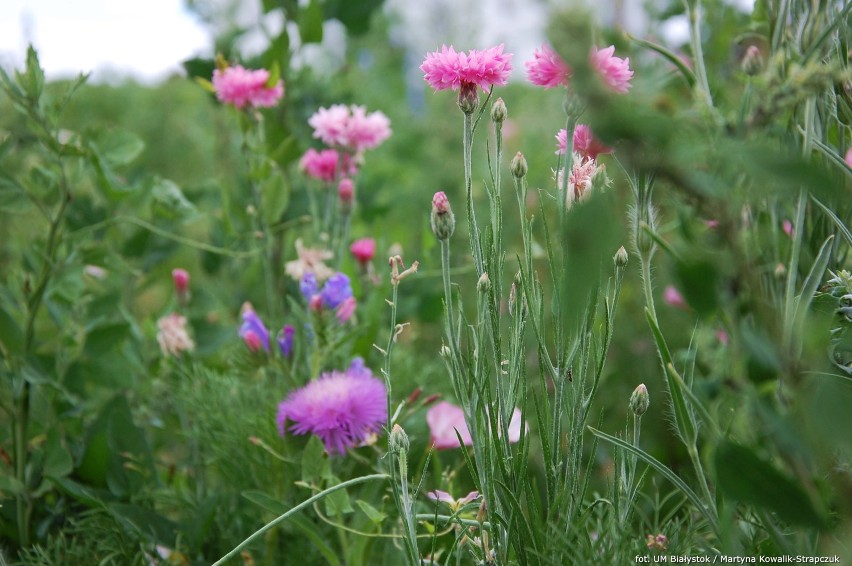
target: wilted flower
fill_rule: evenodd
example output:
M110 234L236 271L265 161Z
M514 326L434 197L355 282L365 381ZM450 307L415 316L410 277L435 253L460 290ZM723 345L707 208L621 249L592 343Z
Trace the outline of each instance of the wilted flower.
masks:
M285 263L285 272L296 281L301 281L306 273L313 273L318 281L323 281L329 277L335 272L332 269L325 265L324 260L330 259L334 256L332 252L318 248L308 248L304 246L301 239L297 239L295 243L298 259Z
M361 238L353 242L350 247L350 251L352 255L360 264L364 265L370 262L374 257L376 250L376 243L374 239L370 238Z
M195 346L187 331L186 325L187 321L185 317L174 313L172 313L159 319L157 323L158 328L157 339L161 350L164 356L178 356L185 351L193 351Z
M614 56L614 45L603 49L594 48L591 55L591 61L592 65L609 89L617 93L627 93L631 86L630 82L634 74L629 65L629 58L624 59Z
M298 435L311 433L319 437L330 454L344 454L346 450L362 443L373 433L380 431L387 418L386 390L384 383L363 366L363 360L356 359L346 372L334 371L323 374L303 387L292 392L279 406L276 420L280 434L284 436L287 430ZM287 421L294 423L287 429Z
M667 550L668 544L668 540L666 536L662 534L657 534L656 536L648 534L646 538L646 544L647 548L661 552Z
M568 64L551 48L546 44L542 44L540 49L535 50L534 55L534 59L525 63L527 71L527 77L530 83L550 89L561 85L568 86L572 71Z
M233 105L237 108L242 108L248 105L255 107L272 107L283 97L284 91L283 81L279 80L276 84L271 86L267 84L270 77L266 69L248 70L239 65L214 70L212 82L217 98L222 102Z
M511 62L512 54L503 54L503 43L501 45L481 51L475 49L468 52L456 52L452 46L443 45L440 51L428 53L420 68L424 73L424 79L436 91L449 89L456 90L462 89L464 84L475 85L486 91L491 85L501 86L506 84L512 67Z

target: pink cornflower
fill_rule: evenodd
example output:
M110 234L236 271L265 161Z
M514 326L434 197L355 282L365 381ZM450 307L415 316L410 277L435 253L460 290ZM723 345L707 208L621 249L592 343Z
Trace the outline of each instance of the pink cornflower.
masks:
M374 257L376 250L376 243L374 239L370 238L362 238L353 242L350 247L350 251L353 257L362 265L369 263Z
M216 69L213 74L212 83L218 99L222 102L233 105L237 108L243 108L248 105L254 107L272 107L284 96L284 82L280 80L272 87L267 85L269 78L269 71L264 69L248 70L239 65L224 68L224 70Z
M591 61L592 65L609 89L617 93L627 93L631 87L630 82L634 74L629 65L629 58L624 59L614 56L614 45L603 49L594 48L591 55Z
M322 374L302 388L294 391L279 404L276 420L280 435L284 436L287 430L296 435L313 434L322 440L329 454L344 454L348 449L362 444L370 435L379 431L388 418L385 383L373 376L360 358L356 358L345 372L335 371ZM287 421L294 423L287 429Z
M527 77L530 83L550 89L561 85L568 86L572 71L568 64L551 48L546 43L534 52L534 59L525 63L527 71Z
M320 151L310 148L302 157L299 162L299 168L305 174L313 178L326 182L333 182L338 173L338 165L340 157L337 151L333 149L327 149Z
M579 153L583 158L587 158L595 160L599 154L608 154L613 152L613 149L603 144L593 136L590 127L584 124L577 124L574 130L573 137L573 151ZM567 129L561 129L556 136L558 149L555 153L559 155L564 155L567 150Z
M663 299L666 304L670 306L684 310L688 310L688 305L679 290L675 287L669 284L665 289L663 295Z
M359 153L377 147L391 135L390 122L386 115L379 111L367 113L365 106L354 106L348 107L340 103L327 108L321 108L309 118L308 122L314 129L313 137L320 139L327 145L343 147L355 153Z
M503 53L504 45L500 45L481 51L473 49L468 52L456 52L452 46L443 45L441 50L427 54L423 63L420 68L424 73L424 80L436 91L449 89L458 90L464 85L475 85L486 91L491 85L501 86L506 84L512 67L511 62L512 54Z
M591 195L594 180L603 169L594 159L588 159L583 157L578 153L574 153L572 167L568 177L567 188L565 197L566 201L566 207L569 208L576 202L583 200ZM557 176L557 184L561 188L563 181L564 168Z

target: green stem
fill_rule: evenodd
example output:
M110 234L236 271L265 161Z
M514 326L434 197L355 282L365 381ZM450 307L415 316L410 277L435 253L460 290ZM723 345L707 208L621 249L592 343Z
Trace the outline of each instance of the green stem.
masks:
M475 266L477 271L477 276L481 276L484 271L482 256L482 252L480 246L480 235L475 215L472 193L472 150L473 128L473 119L472 114L464 113L463 152L463 157L465 173L466 200L467 206L467 213L469 225L469 238Z
M448 337L451 349L456 352L460 346L455 335L456 322L453 311L453 302L451 289L450 272L450 256L449 239L440 240L441 248L442 274L447 315Z
M650 264L650 259L643 254L640 258L642 277L642 284L648 309L655 323L657 322L657 318L653 295L651 275Z
M213 566L218 566L239 555L240 552L256 539L269 530L275 527L286 520L294 514L304 508L309 506L334 492L362 483L378 479L387 479L390 477L386 474L373 474L349 480L328 488L297 505L275 519L265 525L256 531L224 556L213 564Z

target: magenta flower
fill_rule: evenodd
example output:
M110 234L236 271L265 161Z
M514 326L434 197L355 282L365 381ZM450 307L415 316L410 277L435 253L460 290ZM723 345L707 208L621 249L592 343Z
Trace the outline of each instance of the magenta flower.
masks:
M542 44L541 48L534 51L534 59L525 63L527 71L527 77L530 83L550 89L561 85L568 86L572 71L568 64L552 49L546 44Z
M355 298L350 296L337 306L335 314L340 323L347 323L354 313L357 307L357 302Z
M364 442L370 434L378 432L387 419L386 391L384 383L376 377L356 359L346 372L334 371L323 374L303 387L293 392L279 405L276 419L279 432L283 437L287 430L296 435L314 434L322 440L329 454L344 454L347 450ZM287 421L293 423L288 430Z
M577 124L573 134L573 151L579 154L583 157L595 160L599 154L605 154L612 153L613 149L603 144L593 136L590 127L584 124ZM567 130L563 128L556 135L558 149L555 153L559 155L564 155L567 150Z
M624 59L614 56L614 45L603 49L594 48L591 55L591 61L592 65L609 89L617 93L627 93L631 87L630 82L634 74L629 65L629 58Z
M268 86L269 76L269 71L264 69L248 70L239 65L214 70L212 81L217 97L222 102L240 108L247 106L258 107L272 107L284 96L284 82L280 80L273 86Z
M345 204L349 204L353 201L354 197L354 182L349 178L344 178L340 180L338 187L338 195L340 202Z
M353 257L362 265L369 263L373 258L376 252L376 243L374 239L370 238L362 238L353 242L350 247L350 251Z
M190 276L188 271L180 268L172 269L172 276L175 289L178 294L185 294L189 290Z
M386 115L378 111L367 114L365 106L354 106L348 107L340 103L327 108L321 108L309 118L308 122L314 129L313 137L320 139L327 145L342 147L357 153L377 147L391 135L390 122Z
M443 45L440 51L428 53L420 68L424 73L424 79L436 91L449 89L459 90L463 84L474 85L486 90L492 85L502 86L506 84L512 67L511 62L512 54L503 54L503 43L501 45L481 51L475 49L468 52L456 52L452 46Z

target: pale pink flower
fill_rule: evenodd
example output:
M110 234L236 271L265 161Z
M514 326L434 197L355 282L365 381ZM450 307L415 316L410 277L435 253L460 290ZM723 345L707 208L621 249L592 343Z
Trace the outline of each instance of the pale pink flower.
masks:
M213 74L212 83L218 99L222 102L233 105L237 108L242 108L249 105L255 107L272 107L284 96L284 82L280 80L273 86L268 86L269 76L269 71L264 69L248 70L239 65L224 68L224 70L216 69Z
M538 86L542 86L548 89L562 85L568 86L572 71L568 64L552 49L546 43L534 52L534 59L525 63L527 71L527 77L530 83Z
M792 238L794 231L793 225L791 221L785 218L782 223L782 229L787 236Z
M310 148L306 152L300 160L299 165L300 170L305 174L313 178L326 182L333 182L337 175L339 170L340 155L335 149L327 149L320 151Z
M158 320L157 324L158 328L157 339L161 350L164 356L180 356L182 352L186 351L190 352L194 350L195 344L189 335L186 327L187 321L185 317L172 312Z
M596 159L599 154L608 154L613 152L613 149L604 145L592 135L591 129L586 124L577 124L573 134L573 151L578 153L584 158ZM556 136L558 149L555 153L559 155L564 155L567 150L567 129L561 129Z
M350 251L353 257L362 265L369 263L375 255L376 251L376 243L374 239L370 238L361 238L353 242L350 247Z
M450 493L440 490L435 490L427 493L427 497L434 501L441 502L447 504L453 512L456 512L465 505L472 502L481 497L478 491L471 491L466 496L456 499Z
M340 323L348 322L355 312L357 305L356 299L353 297L347 297L336 309L335 314Z
M377 147L391 135L390 122L386 115L379 111L367 113L365 106L354 106L348 107L340 103L327 108L321 108L309 118L308 122L314 129L313 137L318 138L328 145L343 147L357 153Z
M729 335L725 330L721 329L716 329L715 335L717 339L722 345L727 346L729 343Z
M481 51L475 49L468 52L456 52L452 46L443 45L440 51L428 53L420 68L424 73L424 79L436 91L449 89L458 90L466 83L478 86L486 91L491 85L501 86L506 84L512 67L511 62L512 54L503 54L504 45L500 45Z
M286 263L285 268L286 273L295 280L301 282L307 272L313 273L318 281L323 281L333 275L334 271L323 262L332 258L334 253L320 248L308 248L304 246L301 239L297 239L295 244L297 252L297 259Z
M845 162L851 169L852 167L852 147L848 148L846 153L845 156Z
M707 219L705 220L704 221L704 225L709 229L713 230L719 227L720 223L718 220L714 219Z
M604 169L593 159L588 159L583 157L578 153L574 153L572 168L569 174L566 193L565 197L566 201L566 207L569 208L576 202L586 199L591 195L591 190L596 177ZM561 188L563 181L564 168L557 176L557 184Z
M432 406L427 412L426 419L429 427L434 448L438 450L456 448L460 446L456 431L466 447L472 445L472 439L466 423L463 409L446 401L442 401Z
M668 305L677 308L684 310L688 310L688 305L679 290L672 285L668 285L664 290L663 297L664 302Z
M460 447L456 431L466 447L472 445L472 438L466 424L463 409L448 402L442 401L432 406L427 412L426 419L429 427L434 448L439 450ZM515 408L510 419L507 432L510 444L519 442L523 423L520 409Z
M629 65L629 58L622 59L614 55L614 45L603 49L594 48L591 55L591 61L592 65L609 89L617 93L627 93L631 86L630 82L634 74Z

